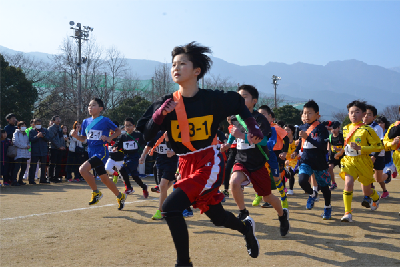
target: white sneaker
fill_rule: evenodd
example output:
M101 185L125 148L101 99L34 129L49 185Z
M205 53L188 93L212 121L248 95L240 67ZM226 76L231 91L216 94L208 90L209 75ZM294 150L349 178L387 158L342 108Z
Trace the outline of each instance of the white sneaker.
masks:
M374 211L378 209L379 205L380 198L380 194L378 191L377 193L379 197L377 201L375 203L372 199L371 197L371 200L370 207L372 211Z
M341 218L341 222L352 222L352 215L353 214L349 213L346 212L344 216Z
M294 194L293 190L291 190L289 189L287 193L287 195L294 195Z

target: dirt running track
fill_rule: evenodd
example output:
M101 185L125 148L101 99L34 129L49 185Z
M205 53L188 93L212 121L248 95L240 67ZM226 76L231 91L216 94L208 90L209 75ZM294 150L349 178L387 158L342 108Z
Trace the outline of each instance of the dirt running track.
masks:
M174 246L166 222L150 220L158 204L158 195L152 192L147 200L143 198L139 187L135 188L136 192L128 197L124 211L118 211L115 196L98 181L99 188L105 196L96 206L88 206L91 194L90 189L86 183L64 183L58 184L15 187L2 187L0 197L1 209L1 266L174 266L176 257ZM340 178L337 189L332 193L333 219L329 221L322 221L323 201L317 202L313 210L306 210L305 205L307 197L299 187L295 186L295 195L289 198L291 230L287 237L282 238L279 233L277 216L274 210L251 206L254 194L253 189L249 187L245 189L245 196L251 215L256 222L256 233L261 245L260 256L256 259L250 258L247 253L244 239L239 233L223 228L214 227L207 217L196 210L194 217L187 219L190 238L190 250L192 260L195 266L367 266L400 266L400 180L393 180L388 186L391 198L382 200L378 211L374 212L361 207L362 194L358 183L353 197L354 223L341 223L340 219L344 212L342 196L343 182ZM225 208L237 214L237 208L231 197L224 204ZM153 186L154 181L153 177L146 177L145 182ZM122 190L124 184L119 180L118 185Z

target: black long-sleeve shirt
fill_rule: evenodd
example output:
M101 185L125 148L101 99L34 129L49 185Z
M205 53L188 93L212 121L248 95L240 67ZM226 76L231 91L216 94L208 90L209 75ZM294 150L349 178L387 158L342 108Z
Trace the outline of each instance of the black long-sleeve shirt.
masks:
M245 104L244 100L237 92L225 92L217 90L201 89L192 97L182 97L186 112L189 124L189 131L191 143L196 150L210 146L217 132L220 122L224 120L229 116L238 114L245 120L252 116ZM149 141L155 137L160 130L167 131L171 147L176 154L184 154L191 151L184 145L181 140L181 134L175 110L167 114L160 126L153 121L152 116L157 109L168 99L172 98L172 94L168 94L159 99L149 107L137 124L137 130L143 133L145 140Z

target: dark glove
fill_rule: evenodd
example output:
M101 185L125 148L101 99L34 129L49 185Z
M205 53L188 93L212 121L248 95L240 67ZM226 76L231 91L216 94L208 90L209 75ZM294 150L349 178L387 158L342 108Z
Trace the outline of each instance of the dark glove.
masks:
M164 111L166 106L174 99L171 98L169 99L168 99L162 104L160 108L156 110L152 116L153 121L158 125L161 125L163 121L166 116L167 115L163 115L163 111Z

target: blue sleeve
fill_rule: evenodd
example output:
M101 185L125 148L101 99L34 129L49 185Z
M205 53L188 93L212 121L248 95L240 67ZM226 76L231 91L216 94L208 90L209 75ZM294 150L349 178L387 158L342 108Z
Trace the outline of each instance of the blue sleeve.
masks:
M235 142L235 137L230 134L227 142L229 144L233 144L234 140Z
M274 127L271 127L271 136L267 142L267 146L270 151L272 151L277 141L277 135L276 131Z
M110 119L106 117L106 126L108 130L112 130L114 131L118 128Z
M86 136L86 134L85 130L87 126L87 122L86 119L84 120L83 121L81 125L81 130L80 135L82 136Z

